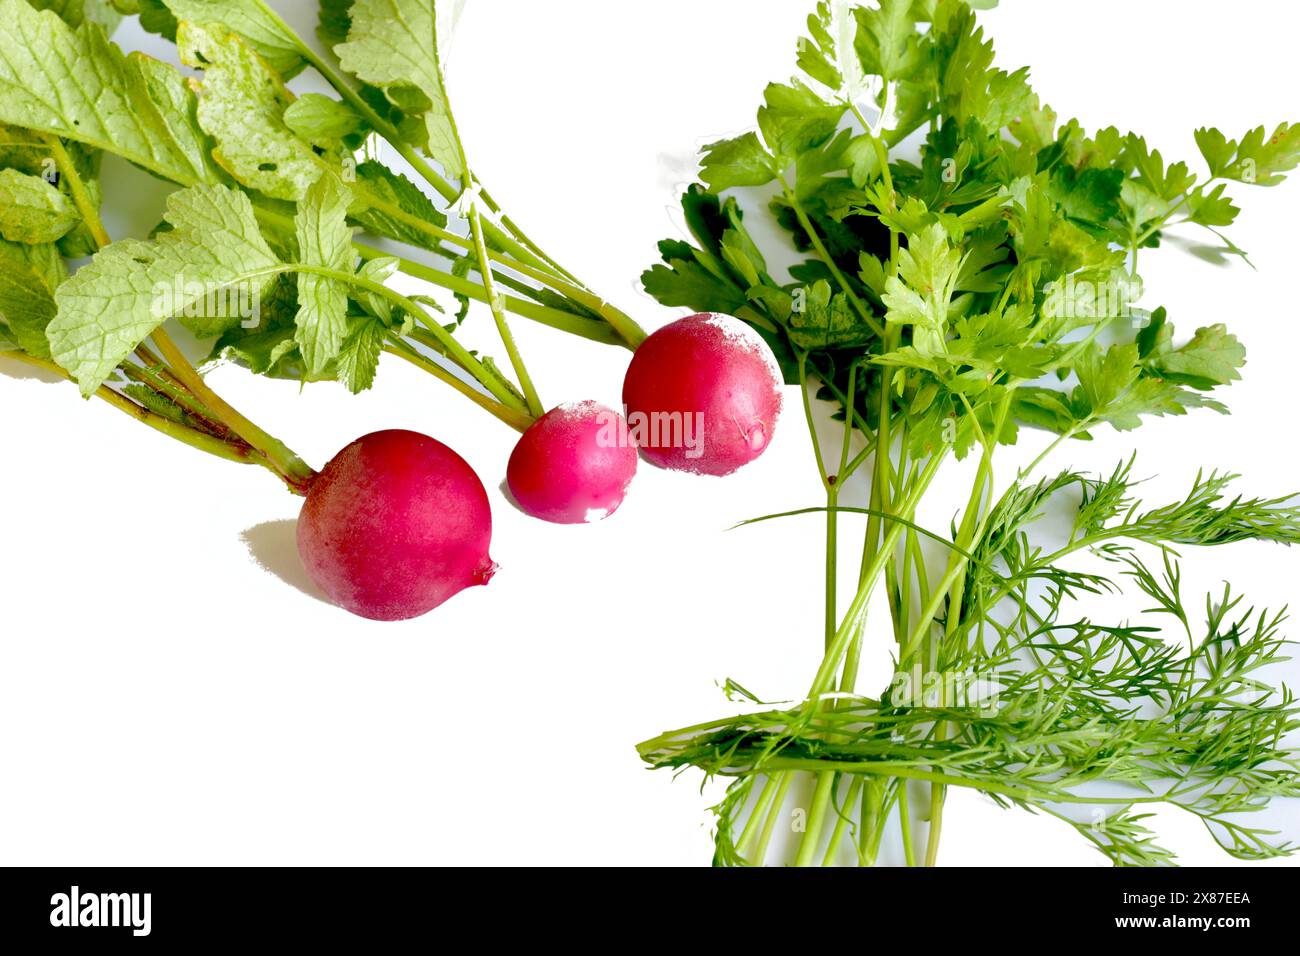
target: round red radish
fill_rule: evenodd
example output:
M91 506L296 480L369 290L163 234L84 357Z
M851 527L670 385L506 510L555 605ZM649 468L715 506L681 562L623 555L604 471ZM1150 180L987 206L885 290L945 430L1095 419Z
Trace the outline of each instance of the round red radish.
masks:
M517 505L530 516L557 523L571 524L595 521L611 515L622 502L637 468L637 451L628 438L625 419L616 412L591 400L558 406L537 420L521 437L509 460L506 480Z
M362 617L385 621L409 619L427 613L466 587L487 583L497 567L488 555L491 531L489 498L476 474L460 456L437 440L411 431L391 430L366 435L344 448L314 479L301 512L297 535L299 552L311 578L336 604Z
M761 455L769 443L781 409L781 374L770 348L754 330L736 318L714 313L699 313L674 322L650 335L635 352L624 380L623 398L631 435L651 463L671 469L716 476L728 475Z

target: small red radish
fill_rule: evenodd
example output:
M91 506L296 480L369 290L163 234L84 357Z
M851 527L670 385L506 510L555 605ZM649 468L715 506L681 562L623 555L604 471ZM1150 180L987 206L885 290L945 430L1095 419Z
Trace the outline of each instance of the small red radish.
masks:
M346 447L321 471L310 487L298 524L298 548L309 575L331 600L360 617L387 621L409 619L428 612L467 587L487 583L497 567L488 555L491 532L489 499L477 475L459 455L435 439L410 431L390 430L366 435Z
M595 521L611 515L621 504L637 468L637 451L628 438L626 423L620 414L591 400L557 406L530 426L517 443L508 463L507 482L516 504L530 516L557 523L572 524Z
M781 374L770 348L754 330L736 318L714 313L700 313L675 321L650 335L635 352L625 377L623 395L630 433L647 459L660 467L706 475L725 476L760 456L769 443L782 406Z

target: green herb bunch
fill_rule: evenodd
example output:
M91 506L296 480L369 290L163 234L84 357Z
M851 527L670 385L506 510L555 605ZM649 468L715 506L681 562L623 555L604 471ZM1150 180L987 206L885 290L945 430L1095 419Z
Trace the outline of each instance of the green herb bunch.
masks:
M0 0L0 261L0 348L17 359L58 371L77 381L86 396L97 395L175 437L228 458L269 464L300 491L311 470L214 395L162 328L172 318L210 347L209 361L234 360L258 373L304 381L338 380L355 393L372 387L382 353L410 361L521 432L545 410L511 331L510 316L520 316L587 339L633 347L645 337L635 323L551 259L502 211L472 172L447 99L441 58L451 5L425 0L322 0L318 34L332 55L318 53L261 0ZM102 225L99 165L110 153L174 186L164 219L148 238L111 238ZM122 51L108 37L127 14L175 43L177 66ZM489 305L507 361L500 364L462 345L456 335L473 299ZM385 281L400 270L455 294L461 309L450 316L432 298L400 296ZM285 83L304 70L313 70L334 92L294 95ZM355 229L401 244L411 256L390 255L353 238ZM398 155L421 184L374 158L380 141ZM235 289L257 305L255 314L228 307ZM69 277L64 259L92 256Z
M1139 260L1175 224L1208 229L1232 255L1246 255L1222 234L1239 213L1228 191L1239 184L1272 187L1300 162L1300 124L1254 129L1236 141L1211 128L1195 134L1207 173L1164 158L1139 136L1109 128L1091 134L1039 101L1024 70L1001 71L970 4L955 0L881 0L877 7L820 2L798 47L799 79L767 87L755 131L705 148L701 179L682 199L690 241L666 240L644 286L661 304L737 314L766 337L790 382L801 387L810 428L818 401L832 403L844 428L838 449L816 449L826 524L825 656L801 703L669 732L639 746L646 762L733 778L717 811L716 863L756 864L783 859L771 843L792 791L812 790L795 863L875 862L887 827L900 826L908 863L935 864L948 788L972 787L1002 804L1060 816L1118 865L1172 862L1142 823L1144 806L1167 803L1199 816L1224 849L1247 860L1283 854L1291 848L1244 817L1279 796L1300 796L1300 765L1288 737L1300 724L1291 692L1268 684L1262 669L1286 657L1281 615L1247 609L1231 589L1207 599L1202 615L1188 609L1181 591L1179 546L1300 539L1300 508L1288 501L1235 498L1229 475L1201 474L1184 500L1158 507L1136 501L1130 461L1107 476L1035 476L1051 452L1102 427L1133 430L1147 417L1224 409L1213 390L1238 378L1245 349L1222 324L1178 338L1165 310L1139 310ZM946 536L916 524L917 507L945 461L972 455L979 459L966 507ZM884 691L857 686L866 615L882 589L880 609L892 622L896 678ZM768 190L770 214L790 244L767 255L799 258L785 282L772 276L733 189ZM1127 591L1147 595L1182 643L1157 624L1104 623L1075 615L1076 598ZM858 587L842 614L836 587L840 516L848 511L866 516ZM993 467L997 449L1045 431L1051 436L1034 462L999 492ZM1071 530L1056 548L1031 543L1046 507L1071 495L1081 501ZM870 478L869 507L843 508L840 490L861 472ZM912 818L909 787L929 788L924 840ZM1115 565L1110 575L1082 571L1074 557L1094 554ZM910 681L935 674L978 678L967 683Z

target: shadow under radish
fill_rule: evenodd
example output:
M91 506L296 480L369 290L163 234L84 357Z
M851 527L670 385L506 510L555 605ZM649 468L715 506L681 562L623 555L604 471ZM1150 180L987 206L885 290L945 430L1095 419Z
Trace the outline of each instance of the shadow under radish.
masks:
M255 562L264 570L307 596L323 603L331 603L310 578L299 555L297 545L297 519L283 519L259 524L241 532L241 538Z
M502 495L509 505L522 514L528 514L518 503L510 487L507 479L502 479L498 487Z

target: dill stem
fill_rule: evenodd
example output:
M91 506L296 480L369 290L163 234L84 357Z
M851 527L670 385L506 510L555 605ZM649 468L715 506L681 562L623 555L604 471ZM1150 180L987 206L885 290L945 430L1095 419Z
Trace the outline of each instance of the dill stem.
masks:
M925 867L932 867L936 865L940 841L944 808L946 797L946 786L941 783L935 783L931 785L930 804L930 817L925 858L924 863ZM942 740L944 728L941 724L938 730Z
M907 781L901 779L896 782L900 792L898 798L901 835L906 863L908 867L916 867L915 850L911 827L911 815Z
M897 785L891 786L886 782L872 776L864 781L862 794L861 825L859 836L859 856L861 865L874 866L878 857L879 848L892 808L893 801L897 798Z
M822 863L824 867L833 865L837 849L850 822L848 812L838 812L836 824L830 835L828 846ZM844 806L847 811L853 804L863 783L861 777L855 776L850 781L845 797Z
M791 773L780 774L780 781L777 787L774 798L767 813L755 852L755 859L756 865L762 866L777 821L783 809L786 794L795 775Z
M837 772L818 773L806 830L803 836L794 866L805 867L812 865L820 840L821 833L838 776Z
M751 811L748 819L736 843L737 850L742 856L746 856L749 847L757 833L761 822L766 816L773 798L780 784L779 778L787 777L786 773L768 774Z
M818 462L823 474L827 500L825 575L824 651L829 649L838 623L837 589L838 533L838 511L839 493L848 469L853 430L850 418L847 414L842 436L838 469L835 475L827 475L818 448ZM850 367L850 377L847 400L849 409L854 407L858 370L856 363ZM803 389L806 404L808 400L806 385ZM816 435L814 430L813 439L816 446ZM801 378L803 365L801 361Z

